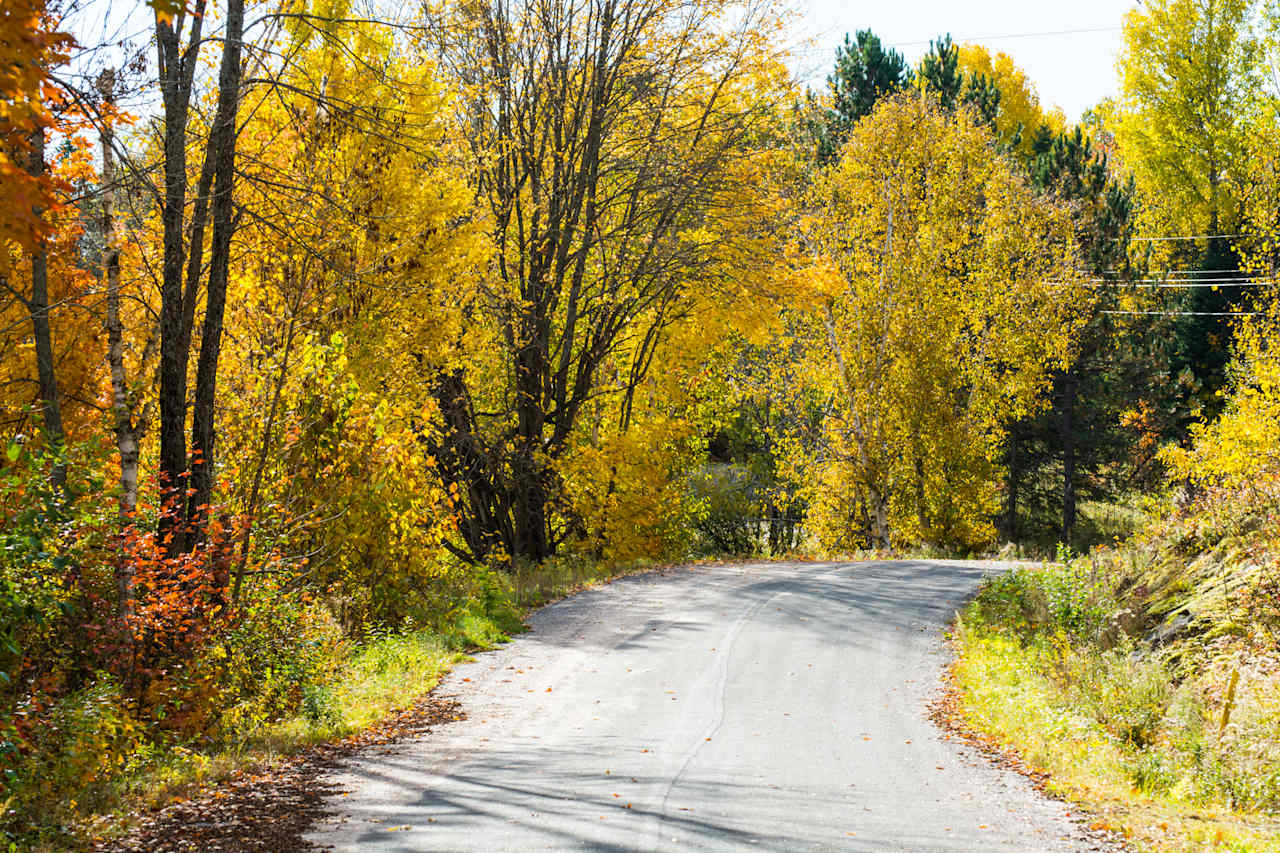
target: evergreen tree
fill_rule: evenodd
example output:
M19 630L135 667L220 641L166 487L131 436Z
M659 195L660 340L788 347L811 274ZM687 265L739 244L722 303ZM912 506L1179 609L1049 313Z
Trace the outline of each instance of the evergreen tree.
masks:
M1173 269L1202 271L1204 280L1239 277L1239 259L1230 237L1242 229L1246 200L1259 195L1252 166L1258 159L1251 140L1260 138L1257 120L1271 111L1266 104L1269 47L1264 28L1257 26L1273 4L1249 0L1151 0L1125 17L1124 49L1119 58L1121 92L1108 120L1126 164L1133 171L1147 207L1148 228L1155 234L1179 237L1166 261ZM1187 369L1199 385L1189 391L1211 417L1219 411L1234 318L1221 314L1239 309L1258 294L1249 287L1191 288L1179 301L1178 310L1185 312L1174 330L1180 342L1180 369Z
M971 72L966 81L961 99L963 103L971 107L982 121L994 129L1000 107L1001 93L995 81L986 75L978 72ZM1016 141L1012 144L1017 145Z
M1171 318L1114 315L1126 293L1125 283L1141 276L1142 271L1129 268L1129 244L1136 226L1136 189L1133 179L1121 180L1111 174L1106 155L1097 151L1080 127L1056 135L1042 128L1034 135L1027 167L1032 184L1041 192L1066 202L1076 211L1076 235L1088 273L1102 283L1079 337L1073 361L1054 375L1047 409L1016 424L1006 445L1007 474L1002 533L1011 540L1091 545L1097 531L1081 530L1076 506L1082 501L1108 498L1152 479L1156 473L1152 454L1160 439L1171 437L1179 423L1186 382L1176 368L1180 353Z
M1229 313L1247 308L1258 287L1199 287L1186 290L1182 311L1187 312L1178 318L1177 335L1180 345L1179 367L1184 368L1195 377L1197 387L1194 393L1208 416L1217 416L1225 399L1217 392L1226 386L1227 365L1230 353L1234 318ZM1244 277L1240 272L1240 258L1230 237L1214 236L1204 241L1203 249L1184 253L1194 259L1187 265L1196 269L1204 280Z
M872 111L880 99L909 85L912 75L909 65L899 52L884 47L879 37L869 30L859 30L852 40L846 33L843 45L837 47L835 67L826 80L832 101L816 131L819 159L824 163L833 159L846 140L854 124Z
M949 34L930 42L930 50L921 61L919 74L925 91L932 93L944 108L953 109L959 101L966 81L964 75L959 66L959 50Z

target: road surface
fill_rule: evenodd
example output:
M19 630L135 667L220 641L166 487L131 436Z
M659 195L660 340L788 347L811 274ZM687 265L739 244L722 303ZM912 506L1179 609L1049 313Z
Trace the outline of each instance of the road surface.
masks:
M751 850L1068 851L1101 849L1070 819L1067 806L1040 796L1022 776L997 768L939 731L925 716L947 658L941 629L994 564L905 561L869 563L781 563L700 567L629 577L551 605L531 617L532 631L455 669L439 689L457 696L467 717L423 737L346 762L337 781L349 791L332 802L337 815L316 825L308 841L342 851L710 851Z

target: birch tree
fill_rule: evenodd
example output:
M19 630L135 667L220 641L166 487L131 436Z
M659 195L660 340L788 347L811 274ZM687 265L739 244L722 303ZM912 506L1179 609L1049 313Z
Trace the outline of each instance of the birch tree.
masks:
M991 537L997 485L996 462L1003 426L1036 405L1051 368L1065 363L1076 318L1074 227L1067 210L1034 193L1012 164L997 154L994 135L965 108L952 112L913 92L884 101L854 132L836 164L820 178L808 200L807 242L828 299L811 321L809 375L835 403L825 429L826 440L809 466L813 479L810 522L831 545L849 547L861 538L881 549L905 540L978 544Z

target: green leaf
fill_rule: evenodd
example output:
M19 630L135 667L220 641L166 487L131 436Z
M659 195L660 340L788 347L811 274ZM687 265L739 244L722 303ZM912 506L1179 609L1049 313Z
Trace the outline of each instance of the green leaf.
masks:
M22 448L21 444L15 441L11 441L8 445L6 452L6 454L10 462L16 462L21 454Z

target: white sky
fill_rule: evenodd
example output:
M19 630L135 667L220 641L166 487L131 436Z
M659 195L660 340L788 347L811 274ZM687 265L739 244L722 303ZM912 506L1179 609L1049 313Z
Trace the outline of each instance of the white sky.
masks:
M1045 0L788 0L795 13L791 28L796 57L795 72L813 88L821 88L834 63L834 51L845 35L868 27L888 45L902 52L913 65L927 51L929 39L949 32L957 42L974 41L1010 54L1035 84L1043 107L1061 106L1070 121L1103 98L1116 93L1116 57L1121 45L1121 25L1124 12L1136 5L1136 0L1072 0L1052 3ZM141 0L86 0L73 28L85 45L137 35L149 36L150 18ZM371 0L397 6L410 0Z
M1116 92L1115 60L1122 43L1120 29L1124 13L1137 4L1131 0L1075 0L1051 3L1044 0L814 0L791 0L798 18L793 25L797 42L812 39L811 48L802 48L796 70L814 89L821 86L834 61L834 50L846 34L869 28L887 44L901 51L913 65L928 49L928 40L949 32L957 42L973 41L1009 54L1035 83L1043 107L1060 106L1071 121L1077 119L1084 110Z

